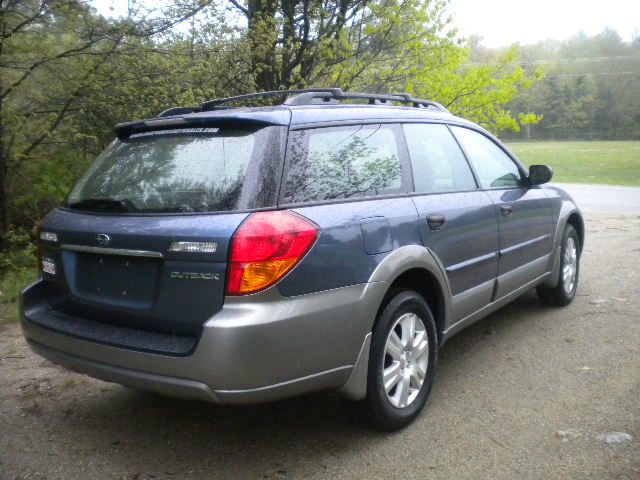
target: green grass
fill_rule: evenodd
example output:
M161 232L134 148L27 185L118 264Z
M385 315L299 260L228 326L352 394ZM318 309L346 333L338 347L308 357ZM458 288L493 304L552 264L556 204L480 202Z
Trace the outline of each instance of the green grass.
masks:
M588 141L566 142L542 141L538 142L514 143L507 144L508 148L514 152L525 165L538 164L545 164L551 166L554 171L553 181L571 183L587 183L634 186L640 186L640 141Z

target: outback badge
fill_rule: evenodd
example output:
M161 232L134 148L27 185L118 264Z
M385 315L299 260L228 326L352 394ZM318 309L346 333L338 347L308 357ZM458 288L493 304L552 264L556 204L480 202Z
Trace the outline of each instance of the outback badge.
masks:
M171 271L170 275L172 279L180 279L203 280L220 280L220 274L216 273L196 272L189 272Z

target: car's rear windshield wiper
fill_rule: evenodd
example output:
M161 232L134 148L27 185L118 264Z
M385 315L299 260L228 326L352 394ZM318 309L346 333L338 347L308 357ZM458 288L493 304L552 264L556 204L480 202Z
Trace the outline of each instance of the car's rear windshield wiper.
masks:
M89 210L97 210L127 212L133 210L131 202L125 199L105 198L86 198L78 201L68 203L68 207L72 209Z

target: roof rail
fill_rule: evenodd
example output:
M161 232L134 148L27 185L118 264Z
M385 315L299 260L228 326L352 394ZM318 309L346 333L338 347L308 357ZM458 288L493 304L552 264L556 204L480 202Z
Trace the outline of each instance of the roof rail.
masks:
M328 103L334 104L340 101L360 99L367 100L369 105L389 105L395 103L421 108L433 108L439 111L449 113L445 107L434 101L418 99L407 93L381 94L343 92L340 88L319 88L317 89L268 91L216 99L205 102L199 107L176 107L163 111L159 116L165 116L198 111L205 111L224 108L224 104L260 98L268 98L287 95L283 105L308 105Z
M339 101L357 99L367 100L369 105L390 105L394 103L398 103L419 108L433 108L439 111L449 113L445 107L438 103L433 101L414 98L408 93L379 94L359 93L343 92L339 89L331 89L333 92L326 92L311 90L288 99L284 104L287 105L305 105L321 103L335 103Z
M279 96L289 96L293 94L303 94L313 92L324 93L336 95L343 92L338 88L318 88L320 89L308 90L283 90L260 92L235 96L216 99L205 102L201 105L202 110L205 111L214 109L228 103L260 98L269 98Z

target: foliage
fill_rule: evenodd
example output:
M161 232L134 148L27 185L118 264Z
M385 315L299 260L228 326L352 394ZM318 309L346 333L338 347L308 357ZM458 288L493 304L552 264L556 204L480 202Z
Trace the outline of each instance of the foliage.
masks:
M506 106L521 92L529 90L542 76L542 71L538 69L527 75L523 68L515 65L518 51L514 48L499 55L488 64L474 65L465 64L469 59L469 48L453 51L448 58L449 68L440 68L434 67L425 72L421 72L409 86L408 90L414 92L419 96L430 96L439 100L455 114L464 117L493 131L520 131L520 126L538 122L541 117L526 110L514 116Z
M33 268L25 268L9 272L0 278L0 302L5 303L13 303L18 299L20 292L37 278L37 271Z
M589 140L640 139L640 38L632 42L624 42L616 32L608 29L597 35L591 36L580 34L565 41L548 41L520 48L521 63L525 71L542 67L545 71L544 77L530 91L521 91L507 107L517 111L536 111L545 118L538 124L527 129L525 137L540 139L584 139ZM517 138L515 134L505 134L506 137Z
M32 238L31 232L21 229L11 229L7 232L5 240L8 246L4 251L0 251L0 302L6 303L15 301L19 293L26 285L34 280L37 275L35 267L35 249L31 240Z
M471 44L458 40L446 10L446 2L441 0L374 0L370 1L348 0L339 2L310 0L248 1L243 4L233 0L234 5L247 17L248 33L251 44L261 46L251 50L252 66L257 71L256 82L258 88L265 90L313 85L320 86L333 85L348 90L361 90L375 92L406 92L441 102L454 113L468 118L492 130L520 130L520 125L535 123L540 118L528 112L521 118L504 108L521 91L530 89L542 75L541 70L527 72L515 64L517 53L514 48L481 65L470 65Z

